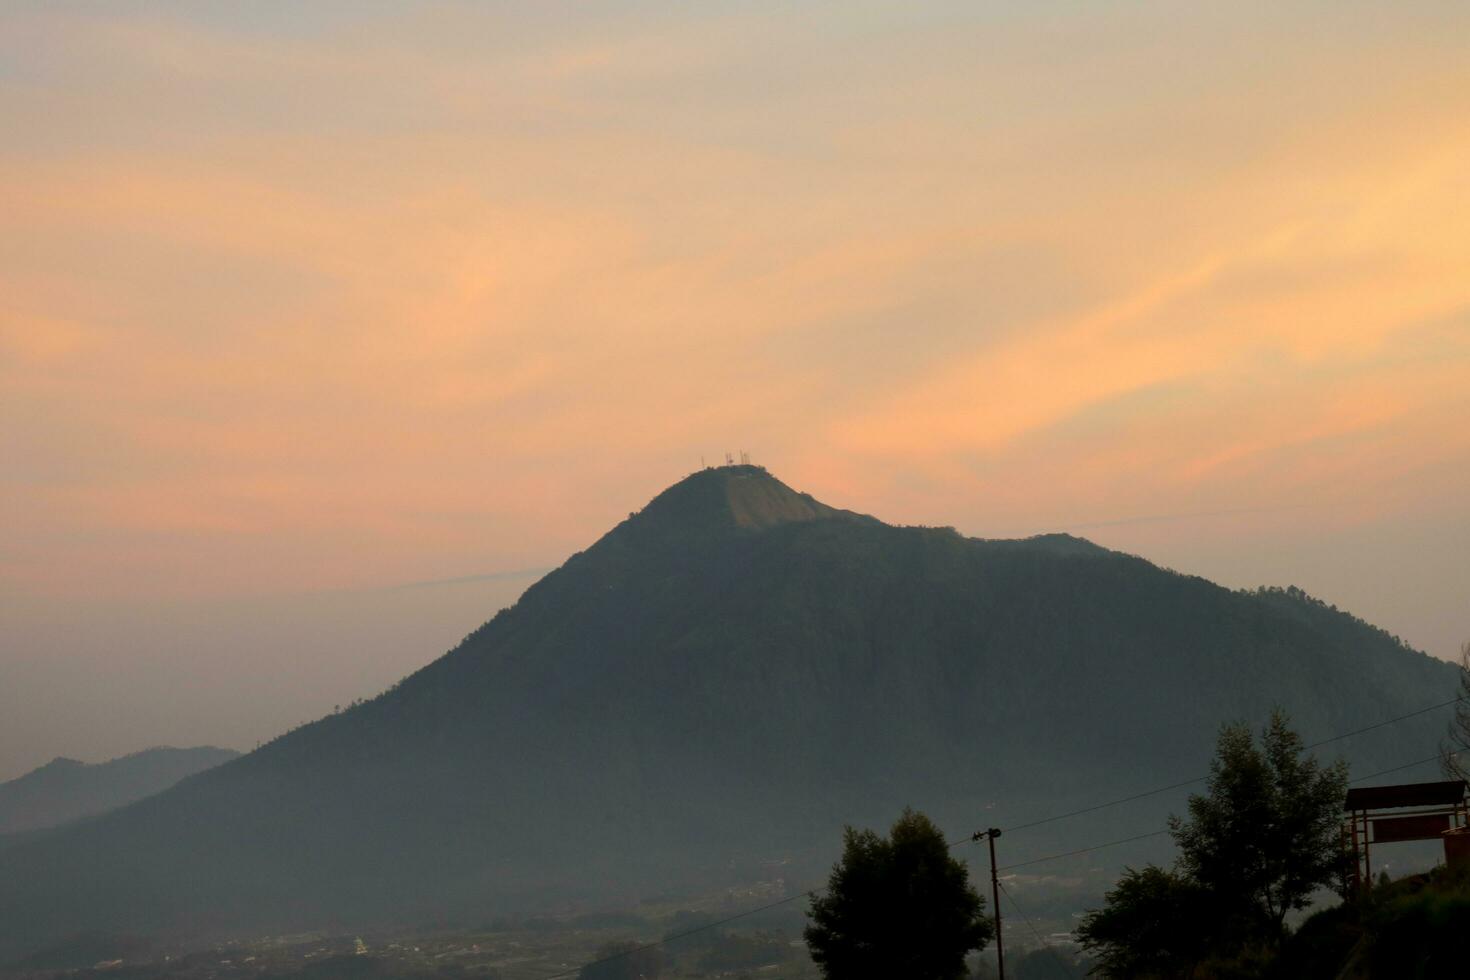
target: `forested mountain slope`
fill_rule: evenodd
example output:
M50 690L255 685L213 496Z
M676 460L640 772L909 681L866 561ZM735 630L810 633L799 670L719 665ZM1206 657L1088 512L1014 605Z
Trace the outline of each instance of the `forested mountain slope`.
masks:
M1001 825L1196 773L1208 759L1221 721L1262 719L1273 704L1285 707L1308 739L1364 725L1452 697L1455 671L1367 625L1292 592L1236 593L1061 534L1016 541L967 539L947 529L897 527L818 503L752 466L703 470L671 487L440 658L377 698L294 731L242 758L96 821L0 853L0 947L15 951L82 929L191 931L490 917L586 899L614 903L682 887L711 887L774 859L817 870L829 860L842 823L885 824L910 803L948 827ZM1382 768L1432 753L1443 720L1430 713L1352 743L1354 762Z

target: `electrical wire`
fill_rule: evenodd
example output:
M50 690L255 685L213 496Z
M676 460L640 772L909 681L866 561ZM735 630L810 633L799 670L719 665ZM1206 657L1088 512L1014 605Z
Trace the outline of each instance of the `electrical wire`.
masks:
M1208 779L1207 775L1197 777L1104 803L1094 805L1006 828L1006 832L1016 832L1146 798L1202 782ZM1447 701L1424 707L1408 713L1303 746L1303 751L1307 751L1414 717L1458 703L1461 698L1454 698Z
M1107 842L1071 851L1051 855L1001 867L996 871L1005 871L1061 859L1161 835L1169 832L1167 828L1136 836ZM1350 785L1443 759L1444 755L1438 754L1409 763L1357 777L1348 781ZM1449 753L1453 756L1462 753Z
M1169 832L1167 828L1147 833L1064 852L1049 855L1000 867L996 871L1007 871L1088 853L1094 851L1163 835Z
M1438 754L1406 764L1383 770L1353 779L1349 783L1355 783L1411 768L1431 762L1436 762L1449 757L1454 757L1464 753L1460 752L1451 752Z
M1462 698L1456 697L1449 700L1432 705L1386 720L1304 746L1304 750L1309 750L1362 733L1380 728L1460 702Z
M551 975L543 980L560 980L578 975L584 969L662 946L668 943L740 920L803 898L812 898L826 890L826 886L819 886L752 909L583 964L576 969ZM1008 871L1163 835L1169 831L1165 829L999 867L996 871ZM1165 792L1203 781L1209 777L1200 777L1123 799L1105 803L1009 828L1013 832L1087 813ZM1382 727L1459 702L1461 698L1456 698L1304 746L1307 750ZM1436 755L1400 766L1380 771L1349 781L1355 783L1437 760L1443 756ZM986 832L978 832L947 842L949 848L985 839ZM1006 892L1015 906L1016 900Z
M1010 902L1014 911L1022 918L1041 949L1046 950L1061 970L1064 978L1070 977L1072 969L1062 962L1060 955L1053 947L1046 942L1030 917L1021 906L1019 902L1002 881L996 880L1000 890Z

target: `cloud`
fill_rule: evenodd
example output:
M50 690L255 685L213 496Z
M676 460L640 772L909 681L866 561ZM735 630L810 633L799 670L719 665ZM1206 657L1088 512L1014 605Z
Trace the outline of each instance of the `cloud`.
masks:
M6 587L32 591L231 590L269 581L310 589L441 577L444 569L538 566L579 546L706 454L745 446L803 488L884 514L1002 522L1293 505L1363 465L1390 477L1462 458L1463 320L1470 239L1465 69L1441 24L1423 26L1422 44L1390 46L1351 17L1332 45L1260 38L1264 15L895 18L873 8L781 19L755 8L729 14L595 11L587 22L449 6L423 14L241 25L226 16L20 13L7 18L2 41L20 80L0 90L0 208L23 233L0 242L0 375L10 470L0 492L17 557L0 559ZM1351 74L1368 53L1372 79Z

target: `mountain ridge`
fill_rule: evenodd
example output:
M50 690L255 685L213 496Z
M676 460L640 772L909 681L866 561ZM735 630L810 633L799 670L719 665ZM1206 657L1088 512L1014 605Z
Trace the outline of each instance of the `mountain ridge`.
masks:
M450 651L371 700L297 729L236 760L78 829L0 855L0 948L37 946L60 926L207 933L217 929L504 914L577 902L634 902L642 895L721 884L773 859L818 874L843 824L881 825L912 803L948 827L994 819L1009 825L1197 773L1222 721L1257 718L1283 701L1310 740L1449 698L1455 671L1345 615L1289 596L1240 594L1062 534L1013 541L966 538L947 528L896 527L806 498L756 467L703 470L677 483L542 579ZM1438 721L1423 717L1343 747L1379 769L1438 733ZM1074 840L1037 831L1035 847ZM1111 813L1089 824L1098 834L1110 829Z
M239 756L237 751L210 746L184 748L154 746L99 763L87 763L62 755L12 780L0 783L0 835L42 830L96 815L156 793L186 777Z

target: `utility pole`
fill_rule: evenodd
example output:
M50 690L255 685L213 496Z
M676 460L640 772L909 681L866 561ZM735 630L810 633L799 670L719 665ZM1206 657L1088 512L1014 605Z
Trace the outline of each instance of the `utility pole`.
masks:
M990 827L987 831L974 833L972 839L977 841L983 837L988 840L994 909L995 937L998 967L998 980L1004 980L1005 976L1002 929L1002 913L1000 899L1000 889L997 871L995 847L995 839L1001 835L1001 829Z

